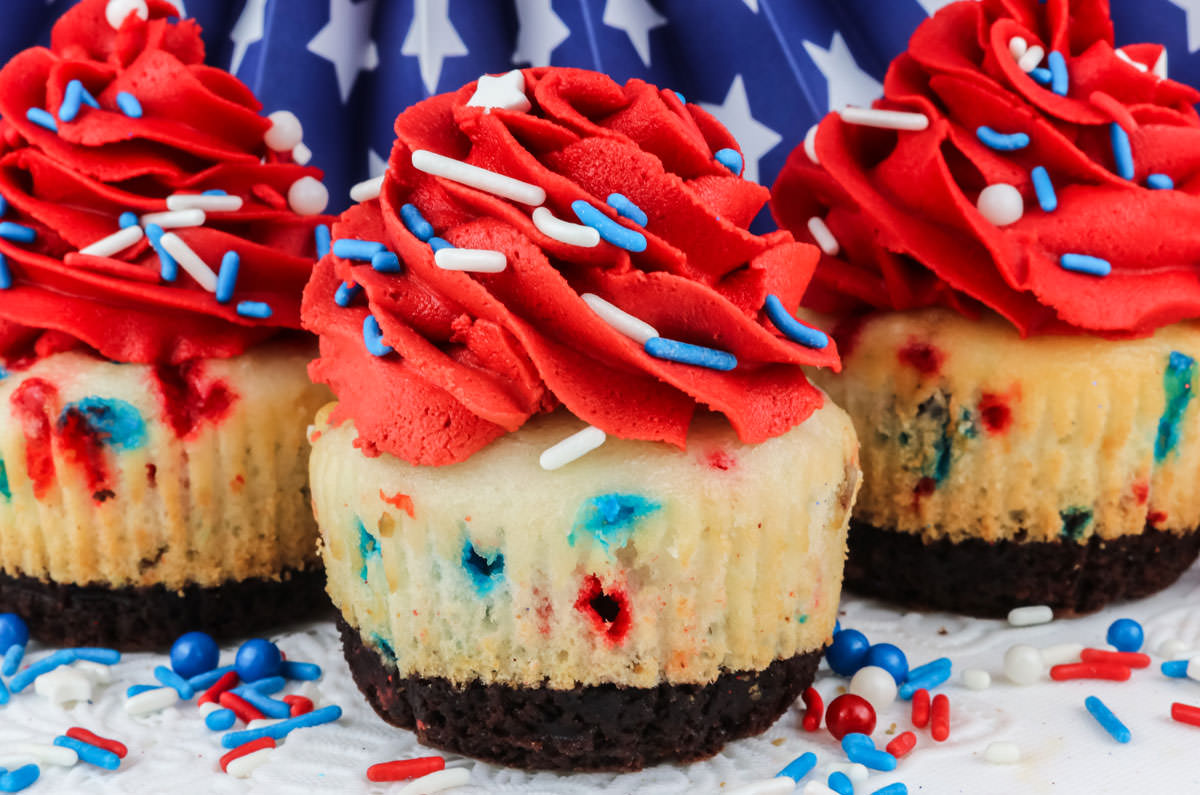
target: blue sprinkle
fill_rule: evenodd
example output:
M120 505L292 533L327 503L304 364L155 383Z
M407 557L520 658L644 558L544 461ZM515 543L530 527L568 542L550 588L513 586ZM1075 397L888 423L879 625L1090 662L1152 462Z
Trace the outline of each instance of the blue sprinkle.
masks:
M1101 700L1094 696L1089 696L1085 701L1085 708L1118 743L1129 743L1132 737L1130 730L1117 718Z
M7 214L8 204L7 199L2 195L0 195L0 216Z
M793 341L806 347L817 349L824 349L828 344L829 340L826 334L817 329L811 328L799 322L787 311L778 297L773 294L768 294L764 304L764 308L772 323L786 336Z
M374 315L367 315L363 323L363 333L364 343L368 351L373 355L379 357L385 356L392 352L393 348L387 345L382 342L382 332L378 323Z
M159 686L146 684L135 684L127 687L126 694L127 698L129 698L151 690L161 689Z
M841 744L844 753L849 756L860 750L875 750L875 744L868 735L858 732L850 732L842 737Z
M1161 664L1161 672L1166 676L1173 678L1187 678L1187 668L1189 660L1184 660L1178 660L1166 661Z
M362 240L350 238L343 238L333 242L332 251L335 256L345 259L369 262L375 254L386 250L384 244L376 241Z
M370 261L373 269L378 272L385 273L400 273L402 269L397 255L393 252L385 250L377 253L372 256Z
M91 93L81 84L81 96L83 103L95 109L99 109L100 107L99 103Z
M1064 57L1061 52L1056 50L1050 52L1045 59L1051 73L1050 87L1053 93L1062 96L1067 96L1069 88L1069 77Z
M13 693L21 692L39 676L55 669L60 666L70 664L77 660L73 649L62 649L55 652L20 671L9 680L9 687Z
M77 116L82 104L83 99L82 95L84 88L81 80L75 79L69 82L65 90L58 112L58 120L65 122L72 122Z
M126 211L119 216L119 227L122 229L139 225L139 218L134 212Z
M953 667L950 659L946 657L941 657L920 666L911 669L908 673L907 679L920 678L936 671L949 670Z
M287 681L282 675L274 675L255 680L250 683L244 684L234 688L234 691L240 693L243 688L252 689L258 693L268 695L279 692L286 687Z
M4 684L2 680L0 680L0 705L4 705L8 703L10 699L8 688Z
M36 230L31 227L8 221L4 221L0 223L0 238L13 242L30 243L35 242L37 235Z
M273 315L273 310L267 303L258 301L240 301L236 306L236 312L239 316L262 319L269 318Z
M217 668L211 671L188 678L189 684L196 690L206 690L214 684L226 673L235 670L235 666L231 665L223 667Z
M122 91L116 95L116 103L123 114L130 118L141 118L143 114L143 110L141 105L137 98L131 93Z
M236 721L236 715L233 711L226 708L211 711L205 718L205 723L208 728L213 731L225 731L231 728Z
M228 195L226 191L221 189L209 189L202 192L202 195L209 196L221 196Z
M1107 260L1093 256L1071 253L1065 253L1060 256L1060 266L1065 270L1097 276L1107 276L1111 271L1111 265Z
M1040 207L1045 212L1054 212L1057 208L1057 197L1053 184L1045 167L1037 166L1031 172L1032 181Z
M335 293L334 300L337 305L343 307L347 307L362 290L360 285L343 282L337 289Z
M234 251L229 251L223 256L219 271L215 297L216 301L221 304L228 303L232 298L238 276L240 261L239 255Z
M14 793L24 790L36 782L40 774L40 768L35 764L27 764L19 768L0 774L0 792Z
M60 429L72 422L80 423L99 442L108 447L121 450L133 450L141 448L147 440L146 423L138 409L128 402L115 398L91 396L67 404L61 412L58 423ZM110 665L119 660L119 652L109 649L72 649L77 658Z
M105 427L101 429L101 433L107 433L109 437L108 442L127 448L138 446L144 441L142 430L137 430L136 426L143 424L139 413L136 423L129 417L125 417L120 424L135 426L131 430L125 430L118 427L111 430ZM120 661L120 652L116 649L96 647L77 647L71 650L74 654L76 659L107 665L114 665ZM126 405L135 412L137 411L130 404L115 400L109 402L123 405L118 405L118 411L126 411ZM74 405L88 405L90 401L99 402L98 398L85 398Z
M1050 70L1044 67L1039 67L1032 70L1029 74L1033 80L1043 86L1047 86L1052 82L1053 76Z
M622 226L586 201L582 200L575 200L571 206L574 213L582 224L595 228L603 239L615 246L635 253L644 251L648 245L645 236L640 233Z
M1030 142L1030 138L1028 134L1021 132L1006 134L1000 133L987 126L979 126L976 131L977 138L985 145L992 149L999 151L1014 151L1022 149L1028 146Z
M442 238L434 236L427 241L430 246L435 253L444 248L453 248L452 244Z
M909 678L899 688L899 697L904 700L911 700L915 692L920 689L930 690L947 681L951 675L951 667L937 668L915 678L910 674Z
M1111 122L1110 127L1110 137L1116 168L1116 173L1124 179L1133 180L1135 175L1135 171L1130 139L1125 130L1115 122Z
M269 717L278 719L290 717L290 705L284 702L275 700L253 688L245 688L240 694L246 701Z
M0 252L0 289L6 290L12 287L13 281L12 274L7 262L7 258Z
M1170 190L1174 188L1174 181L1170 176L1161 173L1149 174L1147 180L1147 186L1152 189L1159 190Z
M661 359L723 371L733 370L737 365L736 356L727 352L660 337L652 337L645 342L644 349L650 355Z
M409 202L400 207L400 216L407 229L416 237L423 242L428 242L434 235L434 228L423 216L418 208Z
M158 224L148 224L145 229L146 236L160 261L160 277L167 282L174 282L178 275L178 264L174 259L161 245L161 238L165 232Z
M860 747L855 749L847 755L851 761L861 764L873 770L886 771L896 770L897 762L896 757L886 751L869 748Z
M155 677L162 685L175 689L181 700L189 700L195 696L194 688L189 684L187 680L180 676L171 669L165 666L160 665L155 667L154 672Z
M786 776L793 779L797 783L813 769L816 765L818 760L814 752L806 752L792 761L777 774L777 777Z
M53 740L53 745L73 749L78 755L80 760L89 764L108 770L116 770L120 765L120 759L115 753L68 736L60 735Z
M645 226L648 222L648 217L644 211L623 194L614 192L607 197L607 204L615 210L621 216L641 226Z
M355 516L355 522L358 534L358 542L359 552L363 562L360 572L360 577L363 582L367 582L369 573L368 565L371 558L381 558L381 551L378 543L374 536L368 532L360 519Z
M504 556L498 551L494 550L488 553L481 554L468 538L464 544L461 557L461 565L469 577L478 595L484 596L492 592L496 587L504 582Z
M328 225L321 224L314 227L314 234L317 258L320 259L326 256L331 251L331 233Z
M828 776L828 787L839 795L854 795L854 789L852 783L846 774L840 771L835 771Z
M908 795L908 790L905 784L901 782L895 782L873 792L871 795Z
M330 705L305 714L283 720L278 723L256 729L227 733L222 738L222 746L228 749L236 748L245 743L265 737L271 737L277 740L284 738L293 730L315 726L334 721L341 717L342 711L338 705Z
M58 129L56 121L50 113L43 109L35 107L32 107L27 110L26 115L27 120L57 134Z
M1 673L5 676L11 677L17 672L24 655L26 645L14 643L9 648L4 655Z
M686 105L686 101L685 97L682 93L678 91L673 92L680 102L682 104Z
M715 159L735 175L740 175L743 167L743 159L741 155L737 150L730 148L724 148L717 151L714 155Z
M289 680L306 681L314 681L319 679L322 674L321 668L317 664L306 662L297 662L284 660L281 665L281 672L282 676Z

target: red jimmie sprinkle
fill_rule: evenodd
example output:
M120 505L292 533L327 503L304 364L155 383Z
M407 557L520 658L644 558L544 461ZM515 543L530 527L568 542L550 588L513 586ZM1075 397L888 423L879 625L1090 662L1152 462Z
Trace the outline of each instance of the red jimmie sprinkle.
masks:
M240 697L231 692L225 692L220 694L219 699L219 704L233 711L238 718L244 722L248 723L252 720L262 719L266 716L255 707Z
M808 687L803 694L803 698L806 708L802 723L804 729L811 732L816 731L820 728L821 720L824 710L824 706L823 701L818 691L812 687Z
M1081 653L1081 662L1086 663L1097 663L1114 664L1127 667L1140 669L1149 667L1151 663L1150 657L1146 654L1134 652L1116 652L1100 649L1086 648Z
M281 699L290 706L290 716L295 717L312 711L314 706L312 701L304 696L296 695L286 695Z
M366 774L369 781L376 782L387 782L418 778L444 769L445 761L442 757L430 756L404 760L400 760L376 764L369 767Z
M236 759L265 748L276 748L276 742L274 738L265 736L258 739L243 744L223 755L220 759L220 766L223 772L226 771L228 764Z
M217 703L220 695L236 686L240 680L235 671L229 671L224 674L197 699L197 706L201 705L205 703Z
M896 758L900 758L906 755L915 747L917 736L911 731L906 731L898 735L887 744L885 750Z
M914 692L912 700L912 723L915 728L924 728L928 725L930 718L930 695L927 689L922 688Z
M1050 673L1051 678L1057 681L1063 681L1077 679L1100 679L1116 681L1127 681L1131 676L1131 670L1128 666L1114 663L1101 663L1086 662L1081 663L1057 665L1051 668Z
M931 726L930 730L932 738L939 743L945 740L950 736L950 705L948 697L944 694L939 694L933 698L932 703L930 719Z
M1200 727L1200 707L1193 706L1179 702L1174 702L1171 707L1171 716L1175 721L1195 726Z
M116 755L120 758L124 758L127 753L127 747L121 742L101 737L88 730L81 727L72 727L65 732L66 736L108 751Z

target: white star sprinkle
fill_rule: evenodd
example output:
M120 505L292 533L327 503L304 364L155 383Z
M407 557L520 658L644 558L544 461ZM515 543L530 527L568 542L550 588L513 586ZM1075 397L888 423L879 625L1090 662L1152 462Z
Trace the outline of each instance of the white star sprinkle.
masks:
M752 115L742 75L738 73L733 81L723 103L719 105L704 103L699 103L701 107L708 111L727 127L737 140L744 154L744 178L751 181L757 181L759 160L774 148L783 139L777 132L756 120Z
M370 35L375 0L355 3L350 0L330 0L330 20L306 46L309 51L329 61L334 67L342 103L346 103L361 71L375 69L379 62L377 47Z
M650 67L651 59L649 34L652 29L668 24L666 18L662 16L645 0L607 0L602 18L603 24L625 31L644 65Z
M479 78L475 92L467 103L468 106L491 108L498 108L523 112L531 109L531 104L525 92L525 80L522 72L516 69L499 76L484 75Z
M417 57L421 77L428 94L436 94L444 60L448 57L467 56L468 50L450 20L448 8L449 0L415 0L413 20L401 48L401 55Z
M517 45L511 59L513 64L528 63L534 67L550 65L553 50L570 36L570 30L553 10L551 6L551 0L515 0L518 23Z
M858 66L840 33L835 32L828 50L806 40L802 43L809 56L826 79L829 110L838 110L849 105L867 107L882 94L882 84Z

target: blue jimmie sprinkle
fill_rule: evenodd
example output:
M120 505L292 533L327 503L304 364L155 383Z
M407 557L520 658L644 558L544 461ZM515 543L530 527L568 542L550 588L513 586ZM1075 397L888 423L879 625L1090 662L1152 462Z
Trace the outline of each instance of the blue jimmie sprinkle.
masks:
M223 708L211 711L205 718L205 723L208 728L213 731L225 731L231 728L236 721L236 714L227 708Z
M27 120L50 131L57 133L58 130L56 121L52 115L43 108L32 107L27 110L26 115Z
M997 151L1014 151L1022 149L1028 146L1030 142L1030 136L1023 132L1005 134L998 132L987 126L979 126L976 131L977 138L986 146Z
M160 261L160 277L166 282L174 282L178 275L178 265L174 258L161 246L161 238L165 232L158 224L148 224L145 229L146 236Z
M188 679L189 684L196 690L206 690L218 681L225 673L236 670L234 665L224 666L205 673L199 674Z
M315 726L334 721L341 717L342 711L338 705L331 705L257 729L227 733L222 738L222 746L228 749L236 748L245 743L265 737L271 737L277 740L281 739L295 729Z
M84 87L80 80L74 79L69 82L64 92L63 98L58 111L58 120L65 122L72 122L77 116L82 104Z
M1067 96L1069 88L1069 76L1064 57L1060 51L1054 50L1047 55L1046 62L1051 74L1051 92L1061 96Z
M35 242L37 234L36 230L31 227L8 221L4 221L0 223L0 238L13 242L30 243Z
M171 669L165 666L159 665L154 670L154 675L157 680L165 686L173 688L182 700L189 700L195 696L194 688L189 684L187 680L180 676Z
M661 359L723 371L733 370L737 365L736 356L727 352L660 337L652 337L645 342L644 349L650 355Z
M4 655L2 667L0 671L4 676L11 677L16 673L23 658L25 648L25 644L13 643Z
M8 265L6 257L0 252L0 289L6 290L12 287L13 280L12 274Z
M228 303L232 298L238 276L240 259L236 251L229 251L223 256L219 271L215 297L217 302L223 304Z
M40 774L40 768L35 764L30 763L10 771L6 771L0 774L0 792L19 792L29 787L36 782Z
M430 238L427 242L435 253L440 250L446 248L453 248L452 244L442 238L434 236Z
M644 211L623 194L614 192L609 195L606 201L609 206L616 210L619 215L641 226L645 226L648 222L648 217Z
M1147 178L1147 186L1152 189L1159 190L1170 190L1174 188L1174 181L1170 176L1160 173L1150 174Z
M1085 708L1118 743L1129 743L1132 737L1130 730L1121 722L1101 700L1094 696L1089 696L1085 701Z
M240 694L246 701L269 717L278 719L290 717L290 705L284 702L276 700L252 688L247 688Z
M320 259L327 255L331 249L331 235L329 225L320 224L314 228L314 235L316 247L317 258Z
M851 781L846 774L840 771L835 771L828 776L828 787L839 795L854 795L854 789Z
M209 189L202 192L202 195L209 196L221 196L228 195L227 192L221 189Z
M777 774L777 777L787 776L798 783L802 779L816 766L818 759L814 752L806 752L792 761Z
M159 686L146 684L135 684L127 687L126 694L127 698L129 698L151 690L161 689Z
M418 208L409 202L401 206L400 213L401 219L408 230L416 237L423 242L428 242L434 235L434 228L423 216Z
M571 206L574 213L582 224L595 228L603 239L613 245L636 253L644 251L648 245L645 236L640 233L622 226L584 200L575 200Z
M3 680L0 680L0 705L4 705L8 703L10 699L10 695L8 689L4 684Z
M930 690L947 681L951 675L951 670L948 666L941 669L935 669L919 677L915 678L910 675L909 679L899 687L899 697L904 700L911 700L915 692L921 689Z
M362 290L361 286L344 282L335 290L334 300L337 305L341 307L347 307Z
M120 428L114 428L110 431L107 427L102 429L110 435L110 442L128 449L140 445L144 440L140 437L140 433L136 428L141 421L139 415L137 420L133 421L131 417L125 416L119 424L135 426L127 430ZM120 652L116 649L96 647L77 647L71 650L76 659L107 665L114 665L120 661ZM77 405L86 405L91 401L99 401L95 398L80 400ZM117 401L109 401L118 404L118 411L125 408Z
M6 198L2 195L0 195L0 216L7 214L8 203Z
M743 159L741 155L737 150L730 148L724 148L717 151L714 155L715 159L735 175L740 175L743 167Z
M377 253L372 256L370 261L373 269L378 272L385 273L400 273L402 269L397 255L393 252L385 250Z
M685 97L682 93L678 91L674 91L675 96L677 97L681 104L685 104L686 106L686 101Z
M240 316L261 319L272 317L273 312L272 308L265 302L253 301L240 301L236 306L236 313Z
M768 294L765 301L764 308L772 323L786 336L793 341L806 347L817 349L824 349L828 344L829 340L826 334L819 330L804 325L799 322L787 311L778 297L773 294Z
M1115 122L1111 122L1110 127L1110 137L1116 168L1116 173L1124 179L1133 180L1135 175L1135 171L1130 139L1125 130Z
M253 690L260 694L269 695L278 692L286 687L287 681L282 675L276 675L256 680L252 682L243 684L233 688L233 692L240 695L246 690Z
M120 765L120 759L115 753L68 736L60 735L53 740L54 745L75 750L80 760L103 769L116 770Z
M138 215L130 211L124 211L119 217L119 227L122 229L139 225Z
M859 750L875 750L875 744L868 735L858 732L850 732L842 737L841 744L844 753L849 756L855 753Z
M1188 660L1174 660L1161 663L1161 671L1165 676L1173 678L1187 678L1187 672Z
M1057 208L1057 197L1053 184L1045 167L1037 166L1031 172L1032 181L1040 207L1045 212L1054 212Z
M886 751L870 748L860 747L853 750L853 754L847 754L851 761L862 764L868 768L881 771L892 771L897 767L896 757Z
M313 663L284 660L281 664L281 675L287 679L299 681L314 681L320 678L322 674L321 668L317 665Z
M905 784L901 782L895 782L873 792L871 795L908 795L908 790Z
M1060 256L1060 266L1065 270L1097 276L1107 276L1111 271L1111 265L1107 260L1089 255L1066 253Z
M143 114L143 110L141 105L137 98L131 93L122 91L116 95L116 103L123 114L130 118L141 118Z
M1050 70L1044 67L1039 67L1030 71L1030 75L1033 80L1043 86L1048 86L1052 81L1053 76Z
M949 670L953 667L950 659L946 657L941 657L920 666L911 669L908 674L907 679L920 678L936 671Z
M364 343L368 351L373 355L377 357L385 356L394 351L393 348L383 343L382 338L382 332L378 323L374 315L367 315L363 323L363 333Z
M73 649L61 649L34 663L19 672L10 679L9 687L13 693L21 692L39 676L61 666L73 663L77 658Z
M334 255L344 259L369 262L375 254L385 251L386 248L382 242L355 239L351 238L343 238L333 242L332 250Z
M99 109L100 107L99 103L87 89L81 85L81 96L83 103L95 109Z

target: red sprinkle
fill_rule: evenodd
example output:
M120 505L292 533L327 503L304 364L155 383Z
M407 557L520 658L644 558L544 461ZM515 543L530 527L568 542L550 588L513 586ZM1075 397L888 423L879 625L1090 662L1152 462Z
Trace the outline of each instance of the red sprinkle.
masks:
M290 705L290 715L293 717L311 712L314 707L313 702L309 699L303 696L297 695L286 695L281 699L286 703Z
M1193 706L1179 702L1174 702L1171 707L1171 716L1175 721L1195 726L1200 727L1200 707Z
M906 755L915 747L917 736L911 731L906 731L898 735L887 744L885 750L896 758L900 758Z
M240 680L235 671L229 671L224 674L197 699L197 706L207 703L217 703L220 695L236 686Z
M72 727L65 732L66 736L108 751L116 755L120 758L124 758L127 753L127 747L121 742L101 737L88 730L81 727Z
M1134 652L1116 652L1100 649L1086 648L1081 653L1081 662L1086 663L1109 663L1137 669L1148 668L1151 664L1151 658L1146 654Z
M938 742L946 740L950 734L950 705L948 697L944 694L939 694L932 699L930 722L931 726L930 730L932 738Z
M809 732L816 731L820 728L821 720L824 710L824 706L823 701L819 693L814 687L808 687L803 694L803 698L806 708L802 723L804 729Z
M919 728L924 728L928 725L930 718L930 692L926 689L922 688L914 692L912 700L912 722L914 727Z
M418 778L445 769L445 760L441 757L430 756L404 760L399 760L375 764L369 767L366 774L369 781L376 782L387 782Z
M1131 676L1131 669L1127 666L1114 663L1100 663L1086 662L1081 663L1057 665L1050 669L1050 677L1057 681L1063 681L1077 679L1100 679L1116 681L1127 681Z
M269 736L265 736L258 739L243 744L223 755L220 759L220 766L223 772L225 772L229 763L236 759L265 748L273 748L277 747L275 739Z
M247 723L251 721L265 718L265 715L255 707L234 693L227 691L219 695L219 704L233 711L240 720Z

